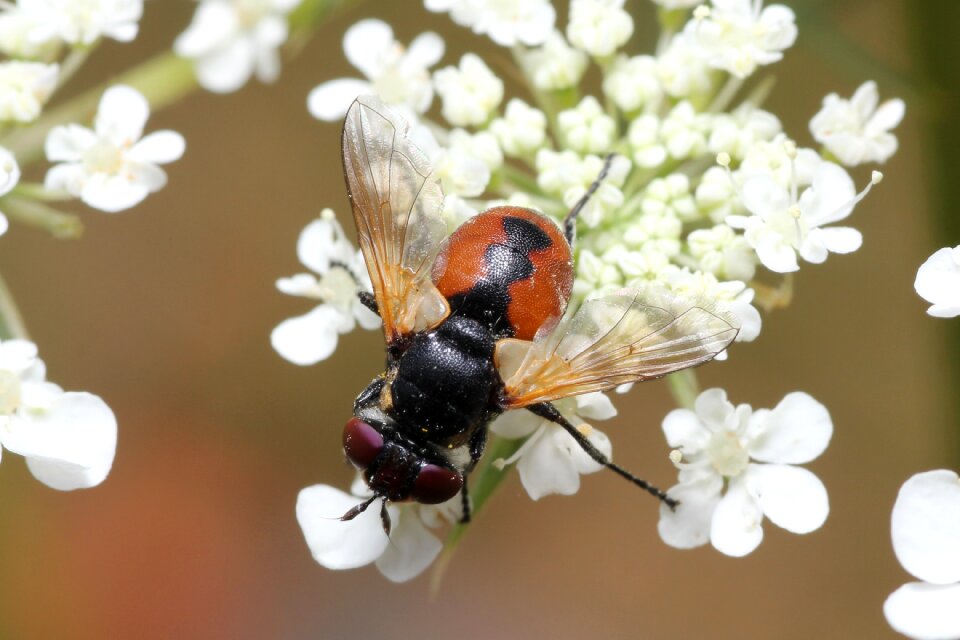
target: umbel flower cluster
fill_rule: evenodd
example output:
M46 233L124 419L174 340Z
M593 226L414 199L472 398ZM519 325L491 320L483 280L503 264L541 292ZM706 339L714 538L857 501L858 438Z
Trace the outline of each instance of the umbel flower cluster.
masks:
M326 80L309 94L308 110L321 121L338 122L357 95L375 93L411 124L410 137L429 159L445 190L443 216L450 230L498 202L530 207L559 220L584 195L612 153L610 169L578 219L572 306L622 288L653 283L675 294L705 298L739 319L738 342L755 341L761 333L763 311L787 305L795 271L857 250L863 242L850 217L882 174L869 168L887 161L898 148L893 130L905 114L902 100L880 101L877 85L866 81L851 97L829 94L805 131L786 133L778 117L763 107L770 84L761 79L798 39L794 14L787 6L754 0L714 0L706 3L660 0L661 35L655 51L637 54L629 45L638 11L619 0L570 0L568 24L558 24L554 7L545 0L505 3L480 0L425 0L426 10L448 13L454 22L506 48L526 86L518 96L506 96L504 81L475 53L443 65L445 43L436 33L422 33L407 45L396 40L389 24L371 18L351 26L344 35L343 48L358 77ZM658 530L666 543L683 549L708 543L731 557L748 554L761 543L764 519L797 534L819 529L829 513L826 489L815 475L802 467L825 451L834 429L828 410L808 394L792 391L772 410L731 404L722 388L679 396L682 407L666 416L662 425L680 479L668 494L681 502L677 509L662 508ZM369 492L360 481L349 494L322 484L302 490L296 512L315 560L332 569L352 568L374 562L390 580L408 580L427 568L443 548L434 528L458 521L459 499L438 507L390 503L391 520L398 523L388 539L373 508L347 523L336 519ZM340 334L377 323L355 299L368 286L363 262L329 209L302 233L297 251L308 272L278 281L281 292L312 298L318 305L305 315L283 321L272 334L273 345L284 358L301 365L315 364L332 354ZM523 443L496 467L516 466L530 498L577 492L582 476L602 469L562 429L525 411L505 413L489 427L493 435ZM611 440L590 423L617 415L611 397L597 392L557 403L562 412L602 453L613 455ZM862 165L863 186L859 190L850 171Z

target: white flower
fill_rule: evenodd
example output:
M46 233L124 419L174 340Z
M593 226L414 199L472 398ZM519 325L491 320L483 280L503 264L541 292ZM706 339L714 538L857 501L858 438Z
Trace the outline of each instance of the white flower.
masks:
M50 65L39 63L14 61L0 62L0 120L24 123L32 121L39 116L44 105L56 87L60 67L55 64Z
M603 91L624 112L634 112L644 107L654 107L659 104L663 94L663 90L658 75L658 64L655 58L645 55L630 57L621 54L616 60L604 78Z
M425 6L428 10L436 12L449 12L455 23L471 28L477 34L486 34L498 45L509 47L519 44L534 46L542 44L553 29L556 16L555 11L549 0L425 0Z
M570 7L570 18L566 33L571 45L595 57L603 58L611 55L630 38L633 32L633 19L623 8L624 0L572 0Z
M501 467L516 462L522 484L532 499L536 500L548 494L573 495L580 489L580 474L594 473L604 468L588 455L567 432L555 424L524 410L506 412L490 425L490 430L501 437L513 439L528 438L511 459L495 462ZM613 448L606 435L584 422L583 417L598 420L605 420L615 416L617 412L609 398L598 392L558 401L554 403L564 416L598 449L609 459Z
M391 523L389 537L383 529L380 516L380 502L376 501L352 520L340 521L341 516L369 496L363 483L354 483L353 495L330 486L318 484L302 489L297 498L296 514L308 546L315 560L327 569L340 570L357 568L373 563L384 576L395 582L404 582L412 579L424 571L442 550L442 542L427 529L438 526L443 520L452 523L459 519L460 495L441 505L421 505L414 503L388 503L386 507Z
M729 216L725 221L732 227L745 230L745 238L756 251L761 262L772 271L783 273L798 270L797 253L810 263L823 263L829 253L850 253L861 247L862 235L850 227L822 227L847 218L859 200L866 195L869 188L858 196L851 177L838 165L824 161L814 172L812 184L797 197L798 188L789 189L779 184L769 174L759 174L746 178L742 188L743 204L752 216Z
M758 108L749 103L744 103L731 113L718 115L711 121L708 148L714 154L725 152L735 159L743 159L751 148L759 141L770 141L782 132L782 126L778 118L773 114Z
M132 41L138 33L138 23L143 13L143 0L18 0L17 4L7 9L0 18L0 45L8 54L35 57L61 42L73 45L89 45L102 37L124 42Z
M567 89L577 85L585 72L589 58L582 52L570 46L560 32L552 31L548 36L543 46L519 53L521 64L537 89L548 91Z
M914 284L916 290L918 294L932 304L926 313L935 317L954 317L960 315L960 245L952 249L948 247L939 250L929 257L919 269Z
M960 479L956 473L948 470L936 470L914 475L902 486L892 512L891 531L894 550L900 562L906 570L922 582L906 583L889 596L884 605L884 612L889 623L895 630L916 640L954 640L960 637L960 549Z
M434 175L440 178L444 193L446 196L475 197L483 193L491 177L491 168L481 158L475 147L485 147L491 140L495 150L500 151L490 133L483 132L473 136L460 128L449 133L448 147L442 147L426 126L418 125L409 130L409 138L427 156ZM475 137L480 139L478 144L474 144ZM495 158L487 158L495 164Z
M653 0L654 3L666 9L671 10L693 8L703 3L703 0Z
M685 34L681 33L674 37L665 51L658 56L657 60L659 77L665 92L669 95L676 98L689 98L703 94L711 89L711 70L699 51Z
M18 183L21 175L21 171L14 155L7 149L0 147L0 197L10 192ZM0 237L4 234L8 227L8 221L1 211L0 213Z
M494 120L489 127L490 132L495 135L504 153L511 156L525 156L531 154L544 146L546 138L546 117L543 112L526 104L521 100L514 98L507 103L504 117Z
M359 291L370 291L371 287L362 258L346 238L342 228L330 209L325 209L318 219L308 224L299 237L297 251L301 263L320 276L304 273L277 280L277 287L283 293L319 300L320 304L307 314L284 320L271 333L271 343L279 354L292 363L303 366L314 364L329 357L337 347L338 335L352 331L357 324L366 329L374 329L380 325L380 319L360 303L357 295Z
M891 99L878 106L879 97L876 82L868 81L859 87L850 100L843 99L833 92L824 98L822 108L810 121L810 130L816 140L845 165L854 166L869 162L883 163L895 153L898 147L897 137L890 132L904 119L905 103L900 99Z
M597 99L592 96L585 96L575 108L562 111L558 114L558 126L561 136L568 148L581 153L602 153L610 150L616 134L616 122L604 112Z
M391 106L409 110L410 114L422 114L428 110L433 100L433 87L428 69L438 62L444 53L444 41L434 32L425 32L416 37L407 49L397 41L390 26L381 20L365 19L351 26L344 35L343 46L346 57L367 79L342 78L325 82L312 90L308 98L308 109L314 117L328 122L342 119L353 100L362 94L375 94Z
M735 342L748 342L754 340L759 335L761 327L761 317L758 310L752 304L755 293L741 280L720 281L714 274L701 271L693 271L686 267L682 268L670 264L659 272L657 279L668 286L674 293L689 299L708 300L713 301L722 309L734 315L739 320L739 330ZM726 356L725 352L716 357L722 361Z
M738 234L727 224L720 224L711 228L694 230L687 237L691 255L699 261L700 268L719 277L746 282L752 281L756 268L756 255L744 237Z
M219 93L227 93L240 89L254 74L263 82L273 82L280 74L279 48L288 38L286 15L300 4L301 0L202 0L189 26L175 41L174 50L178 55L194 60L198 83L207 90Z
M758 66L771 64L782 59L782 52L795 42L797 35L794 12L786 6L777 4L764 8L762 0L712 0L713 7L706 18L691 20L684 31L705 61L713 67L722 69L735 76L745 78L754 72Z
M743 556L753 551L763 539L762 521L765 516L777 525L794 533L809 533L823 525L829 510L827 494L820 480L812 473L795 465L811 462L824 451L832 435L833 426L826 408L807 394L800 392L789 393L773 410L752 410L749 405L732 406L722 389L710 389L700 394L695 403L695 410L677 409L665 416L663 427L668 443L679 451L672 456L680 470L679 483L668 491L668 495L681 501L675 512L662 505L658 532L667 544L680 548L691 548L710 542L718 551L731 556Z
M742 207L737 190L737 186L725 169L717 166L708 169L703 175L700 182L695 191L695 198L698 206L714 223L721 223L731 214L742 212Z
M665 215L674 216L685 222L693 221L700 216L690 190L690 182L688 176L682 173L673 173L663 178L658 178L650 182L645 191L641 203L641 210L644 215L664 216Z
M710 122L709 116L698 113L689 101L684 100L675 105L661 123L659 135L670 157L677 159L684 159L702 154L706 148L706 137Z
M141 138L149 113L149 104L139 92L127 86L119 85L107 89L100 101L93 130L74 124L55 127L47 136L45 148L48 161L59 162L46 173L45 187L52 191L64 191L79 198L89 206L108 212L117 212L134 206L167 183L167 175L158 165L178 160L184 152L185 142L181 134L168 130L158 131Z
M455 126L478 126L487 122L503 98L503 83L476 54L468 53L461 58L459 67L447 67L434 73L434 81L435 87L442 100L442 114L449 123Z
M632 121L628 130L627 139L633 152L632 158L638 166L646 168L655 168L663 164L667 158L667 151L660 137L661 120L655 115L647 114L636 118Z
M97 396L81 392L64 392L59 386L45 381L45 364L38 358L36 344L23 340L10 340L0 343L0 445L7 450L24 456L31 473L39 480L52 488L64 491L92 487L102 482L109 473L115 454L117 427L115 418L109 407Z

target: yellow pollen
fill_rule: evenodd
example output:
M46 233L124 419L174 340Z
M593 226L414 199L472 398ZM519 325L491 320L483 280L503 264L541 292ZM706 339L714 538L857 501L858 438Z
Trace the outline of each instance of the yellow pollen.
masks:
M591 436L594 430L592 426L587 423L583 423L576 427L579 433L580 432L583 436L587 437Z

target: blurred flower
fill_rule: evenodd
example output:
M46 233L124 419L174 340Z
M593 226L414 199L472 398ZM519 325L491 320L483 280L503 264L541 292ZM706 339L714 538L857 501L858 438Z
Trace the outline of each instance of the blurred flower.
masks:
M427 10L435 12L449 12L452 20L462 26L470 27L477 34L486 34L498 45L509 47L519 44L533 46L542 44L553 28L556 16L555 11L549 0L516 0L504 2L503 0L425 0L424 4Z
M435 505L420 505L416 503L388 503L385 507L390 518L391 528L389 537L383 528L380 515L380 503L376 501L352 520L341 522L340 517L371 495L360 477L349 494L333 487L320 484L307 487L299 492L296 508L297 518L314 559L325 568L337 570L351 569L375 563L378 570L391 581L404 582L412 579L424 571L433 561L442 549L441 541L429 531L443 522L454 523L459 520L461 499L459 495L446 503Z
M570 46L560 31L552 31L547 37L542 46L521 51L519 55L521 64L537 89L548 91L567 89L576 86L586 71L588 59L584 53Z
M597 100L592 96L585 96L575 108L560 112L557 119L560 134L568 147L575 151L582 153L602 153L610 150L616 133L616 122L605 113Z
M710 542L718 551L731 556L744 556L753 551L763 539L762 522L764 515L779 526L797 534L808 533L823 525L829 510L826 491L818 478L810 472L794 465L811 462L826 449L833 431L831 419L825 407L804 392L789 393L773 410L753 410L745 404L734 407L722 389L711 389L699 394L693 411L678 408L664 418L663 428L669 444L677 449L671 456L679 470L679 483L666 493L681 502L674 512L663 504L659 526L660 535L667 544L680 548L692 548Z
M52 488L64 491L95 486L105 479L111 468L116 448L117 425L112 411L98 396L81 392L65 392L56 385L45 381L45 365L38 357L36 344L23 340L8 340L0 343L0 444L4 449L24 456L31 473L39 480Z
M815 139L826 147L843 165L854 166L869 162L883 163L895 153L898 147L897 137L890 132L904 119L905 103L899 99L891 99L878 106L879 97L876 82L868 81L859 87L850 100L843 99L833 92L824 98L822 108L810 121L810 129Z
M52 191L64 191L79 198L89 206L108 212L117 212L134 206L166 185L167 175L158 165L178 160L184 152L185 142L181 134L168 130L158 131L141 138L149 113L149 105L144 96L130 87L120 85L109 88L102 96L92 130L76 124L54 127L47 136L45 148L48 161L59 162L46 173L45 187Z
M580 475L601 471L604 467L593 460L563 428L528 411L516 410L501 415L489 427L493 433L508 439L526 438L524 443L510 459L495 461L500 468L516 463L523 486L533 501L550 494L573 495L580 489ZM591 393L553 402L554 406L599 450L610 459L612 452L612 446L607 436L587 423L582 419L605 420L613 417L618 413L609 398L601 393Z
M13 154L5 148L0 147L0 196L6 195L16 186L19 181L21 174L19 166ZM8 221L1 211L0 213L0 237L4 234L8 227Z
M633 32L633 19L623 8L625 0L570 0L570 18L566 32L567 37L573 46L595 57L602 58L610 56L629 39Z
M783 51L793 45L797 36L794 12L786 6L777 4L764 8L762 0L712 0L712 9L701 13L701 17L688 23L685 32L700 55L710 66L724 70L737 77L744 78L752 74L758 66L771 64L782 59Z
M194 60L198 81L203 88L218 93L228 93L240 88L255 74L261 82L272 82L279 76L281 63L279 48L288 38L286 15L300 4L301 0L202 0L189 26L175 41L174 50L177 55Z
M918 294L932 304L926 313L935 317L954 317L960 315L960 245L952 249L948 247L939 250L929 257L919 269L914 284L916 290Z
M656 107L660 102L663 92L658 75L656 58L644 55L630 57L619 55L604 78L603 91L622 110L629 113L645 107Z
M953 640L960 637L960 549L960 479L956 473L948 470L937 470L913 475L901 488L892 512L891 531L894 552L904 568L922 582L906 583L889 596L883 606L888 623L897 631L916 640Z
M314 364L329 357L335 350L339 335L352 331L358 322L364 329L374 329L380 325L379 317L362 305L357 295L359 291L370 291L371 287L362 258L347 239L332 210L324 209L319 218L308 224L299 237L297 251L300 262L320 276L304 273L277 280L277 287L283 293L319 300L320 304L307 314L285 320L274 329L271 336L272 345L282 357L295 364L303 366Z
M445 119L455 126L478 126L486 123L502 100L504 88L501 80L495 76L479 57L471 53L467 53L461 59L459 67L447 67L434 72L434 82L436 89L442 100L442 112Z
M438 62L444 53L444 42L436 33L425 32L415 38L407 50L395 39L391 27L382 21L374 19L365 19L351 26L344 35L343 48L347 59L365 76L366 80L344 78L327 81L313 89L308 97L308 109L313 116L321 120L332 121L342 119L355 97L365 94L376 94L388 105L409 109L409 114L422 114L428 110L433 100L433 88L428 69Z
M495 136L504 153L511 156L526 156L532 154L545 145L546 137L546 117L543 112L528 105L520 99L514 98L507 103L504 117L494 120L490 125L490 130Z
M38 117L44 105L55 89L60 66L31 62L7 61L0 64L0 121L30 122Z
M7 54L32 58L61 42L71 45L87 46L104 37L127 43L134 39L138 32L138 23L143 13L143 0L18 0L15 5L9 5L0 16L0 46Z

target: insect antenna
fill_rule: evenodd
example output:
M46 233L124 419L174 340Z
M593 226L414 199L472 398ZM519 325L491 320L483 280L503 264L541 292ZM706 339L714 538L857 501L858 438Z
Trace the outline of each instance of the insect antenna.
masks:
M679 501L668 496L666 492L638 477L613 462L599 450L571 423L550 403L546 402L526 407L529 411L558 425L571 435L577 443L593 460L621 476L652 495L673 510L679 505Z
M598 189L602 182L606 177L611 167L615 154L611 153L606 156L604 164L600 172L597 177L577 203L573 206L564 219L564 235L572 248L575 237L577 217L590 199Z

